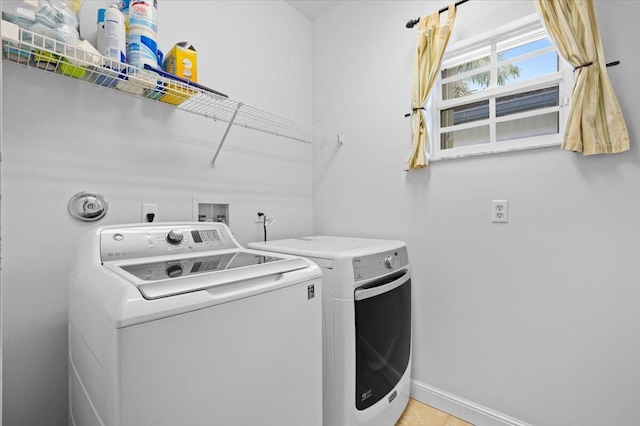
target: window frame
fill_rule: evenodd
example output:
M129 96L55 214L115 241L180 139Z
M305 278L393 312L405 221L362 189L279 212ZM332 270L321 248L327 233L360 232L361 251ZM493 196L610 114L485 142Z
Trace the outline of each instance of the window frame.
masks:
M563 139L570 103L570 97L573 86L573 70L565 60L558 54L558 72L498 87L495 80L483 91L460 98L442 100L443 84L481 73L552 52L556 52L555 47L551 46L503 60L497 61L498 46L504 50L549 37L537 14L532 14L492 30L453 44L447 49L441 70L471 61L489 55L491 59L488 64L445 78L439 78L426 106L429 135L431 139L429 157L430 161L531 149L560 145ZM558 112L558 133L514 139L496 142L496 127L498 123L547 114ZM496 117L496 98L557 86L558 86L558 105L510 114L500 117ZM489 100L489 118L445 127L441 126L441 111L457 106L465 105ZM441 133L478 127L489 125L489 142L445 149L441 149ZM497 74L493 72L493 81Z

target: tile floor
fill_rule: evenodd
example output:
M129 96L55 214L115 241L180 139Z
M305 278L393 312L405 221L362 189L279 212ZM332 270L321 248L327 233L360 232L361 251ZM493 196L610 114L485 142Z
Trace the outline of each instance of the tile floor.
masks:
M396 425L397 426L473 426L473 425L429 406L421 403L413 399L410 399L406 409Z

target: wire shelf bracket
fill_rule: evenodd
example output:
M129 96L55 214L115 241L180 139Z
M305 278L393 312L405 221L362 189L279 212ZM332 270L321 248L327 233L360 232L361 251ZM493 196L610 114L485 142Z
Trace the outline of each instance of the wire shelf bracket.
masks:
M230 129L234 122L239 111L243 104L239 102L236 109L233 114L227 125L226 129L220 142L213 158L211 162L211 168L213 168L220 152L229 133Z

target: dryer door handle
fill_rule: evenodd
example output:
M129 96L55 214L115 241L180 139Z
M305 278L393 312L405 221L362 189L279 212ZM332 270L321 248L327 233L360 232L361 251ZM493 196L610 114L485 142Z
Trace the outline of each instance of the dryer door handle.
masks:
M404 284L411 279L408 270L403 270L400 276L395 274L382 280L379 280L356 289L354 293L354 297L355 301L358 301L377 296L392 290ZM393 280L388 281L390 277ZM394 280L393 277L397 277Z

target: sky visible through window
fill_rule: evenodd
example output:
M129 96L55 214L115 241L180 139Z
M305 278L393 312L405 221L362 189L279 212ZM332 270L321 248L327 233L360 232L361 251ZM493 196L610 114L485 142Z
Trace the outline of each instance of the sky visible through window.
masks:
M505 85L528 80L550 74L558 71L558 56L556 52L550 52L545 54L511 64L517 68L520 74L516 77L506 72ZM506 60L540 50L552 46L552 44L548 38L545 38L516 47L498 52L499 60ZM463 79L471 93L483 92L486 88L472 77Z
M520 76L516 78L509 80L509 83L531 79L556 72L558 69L558 56L555 51L523 61L514 63L520 70ZM499 55L502 60L506 60L552 46L552 44L548 38L540 40L500 52Z

